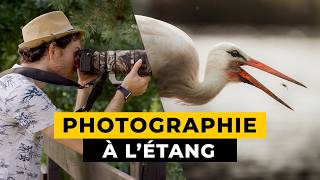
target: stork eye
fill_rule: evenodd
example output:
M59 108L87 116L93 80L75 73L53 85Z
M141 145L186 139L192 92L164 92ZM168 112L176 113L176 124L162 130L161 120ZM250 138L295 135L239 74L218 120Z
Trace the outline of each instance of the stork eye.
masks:
M235 57L242 57L240 53L236 50L234 50L232 51L227 52L232 56Z

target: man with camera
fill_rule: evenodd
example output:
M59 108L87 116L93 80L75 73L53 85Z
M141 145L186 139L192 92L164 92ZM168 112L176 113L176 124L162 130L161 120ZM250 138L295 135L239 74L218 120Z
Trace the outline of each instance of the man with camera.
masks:
M44 82L38 81L17 73L10 73L0 77L0 179L40 179L40 160L43 141L43 134L53 139L53 116L55 111L59 111L52 103L47 96L41 89L45 86ZM80 41L83 31L74 29L65 15L60 11L55 11L37 17L24 26L22 31L24 42L19 45L19 53L21 57L21 65L14 65L13 68L25 67L38 69L44 71L54 73L70 80L76 69L75 54L81 47ZM104 111L121 111L124 104L129 95L136 96L143 94L148 85L149 77L139 77L138 71L143 61L139 60L134 65L130 72L125 78L123 82ZM82 140L68 139L62 139L57 141L82 155ZM82 107L85 103L92 88L78 89L76 108ZM95 79L92 75L86 75L78 70L78 83L83 86Z

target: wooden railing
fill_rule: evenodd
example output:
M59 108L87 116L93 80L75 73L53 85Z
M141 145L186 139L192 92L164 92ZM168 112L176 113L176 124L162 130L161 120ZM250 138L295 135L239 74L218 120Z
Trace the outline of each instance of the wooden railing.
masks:
M119 170L106 163L102 162L82 162L82 156L71 150L67 148L63 145L49 138L45 137L44 140L45 153L47 154L48 158L52 160L56 164L58 169L61 168L70 175L73 179L78 180L104 180L108 179L115 180L134 180L147 179L164 180L166 176L165 175L165 163L142 163L136 162L130 163L130 175ZM49 180L55 180L59 179L59 174L55 172L49 166L48 171Z

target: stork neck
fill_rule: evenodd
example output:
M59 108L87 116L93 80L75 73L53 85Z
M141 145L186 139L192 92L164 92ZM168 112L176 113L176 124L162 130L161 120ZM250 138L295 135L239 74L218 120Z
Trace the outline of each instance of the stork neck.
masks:
M204 81L200 82L200 81L195 82L197 83L191 83L195 85L195 87L191 88L193 91L190 95L189 93L189 98L185 98L184 100L194 105L199 105L204 104L208 102L214 98L223 88L227 82L225 78L219 71L215 71L214 67L213 69L209 68L209 66L206 70L205 77Z

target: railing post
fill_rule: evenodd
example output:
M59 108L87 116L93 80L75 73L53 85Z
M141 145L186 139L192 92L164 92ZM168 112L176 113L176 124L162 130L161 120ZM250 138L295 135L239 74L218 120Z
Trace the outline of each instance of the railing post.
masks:
M48 180L58 180L60 179L61 169L57 164L48 157Z
M157 180L165 180L166 178L166 163L164 162L144 162L142 165L142 170L140 178L142 180L150 180L148 179Z
M49 166L48 170L49 180L55 180L60 179L60 172L62 169L68 173L72 177L77 180L91 179L100 180L104 180L107 178L111 179L124 180L134 180L132 179L141 180L166 180L166 162L136 162L130 163L130 172L131 176L105 163L86 163L82 162L82 157L69 149L49 138L45 137L45 151L49 158Z
M140 167L141 163L139 162L130 162L129 171L130 175L136 179L137 180L141 179L140 178L141 170L141 165Z
M82 156L71 150L67 148L63 145L45 136L44 141L45 151L48 156L63 170L67 172L73 179L78 180L103 180L107 179L118 180L134 180L134 178L123 172L113 167L106 163L102 162L98 162L86 163L82 161ZM55 175L59 175L59 173L55 173ZM49 168L49 175L51 172Z
M130 164L130 175L134 177L135 179L140 180L161 180L165 180L166 178L166 163L164 162L133 162L131 163Z

